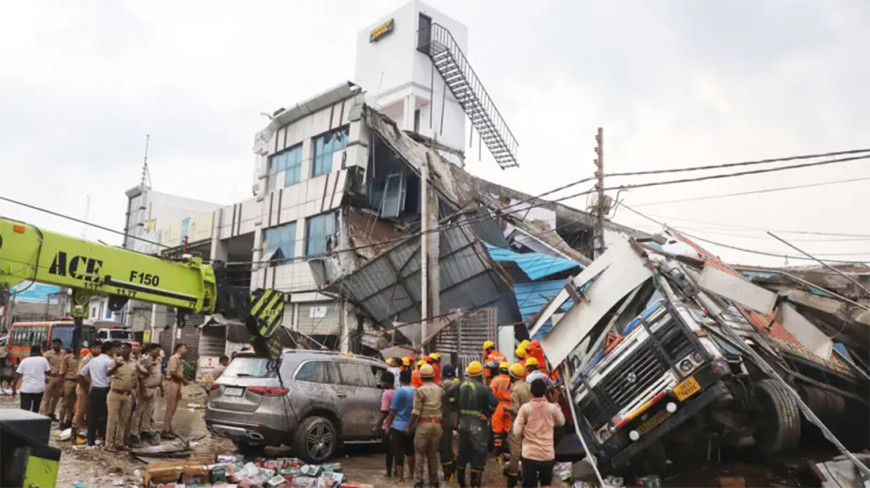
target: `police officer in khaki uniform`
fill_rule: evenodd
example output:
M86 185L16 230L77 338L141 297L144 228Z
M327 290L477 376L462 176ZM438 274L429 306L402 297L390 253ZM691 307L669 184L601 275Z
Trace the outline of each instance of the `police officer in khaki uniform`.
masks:
M154 407L158 393L163 391L161 367L159 360L160 346L152 343L145 346L144 354L139 363L142 375L138 392L138 403L134 412L130 431L133 442L138 442L141 436L148 434L152 426Z
M42 355L48 360L51 370L50 374L46 374L49 378L47 383L45 393L40 408L40 414L49 416L53 421L57 420L55 412L58 403L63 393L63 381L60 374L65 353L62 350L62 342L59 338L51 341L51 349Z
M106 440L106 449L111 452L120 449L124 449L126 442L125 436L132 408L132 396L138 386L139 374L138 365L130 357L132 346L128 343L123 343L120 348L120 355L114 359L108 371L111 378L110 390L107 399L108 414Z
M184 377L183 372L183 358L185 357L187 350L183 344L177 344L173 356L169 359L167 367L167 381L165 385L165 411L163 429L161 434L161 438L166 439L172 439L175 437L173 432L172 421L179 402L181 398L181 388L189 383Z
M416 432L414 440L415 455L416 461L415 488L422 488L424 484L424 465L428 465L428 478L430 486L435 487L439 486L438 454L441 438L443 433L441 424L442 420L442 401L444 394L444 390L434 383L434 368L429 364L425 364L420 367L419 373L423 384L414 393L411 419L405 430L405 434L410 434L412 426L416 424Z
M62 430L71 427L74 414L74 407L76 400L76 392L78 369L78 359L71 351L64 358L61 367L60 373L63 384L63 395L62 408L60 418L60 429ZM86 348L84 351L89 352Z
M77 401L75 405L75 415L72 422L73 432L72 441L75 445L77 434L80 428L84 426L84 420L89 408L89 385L85 384L78 376L76 378L78 382L75 391ZM83 368L95 357L100 356L102 347L100 342L98 342L91 346L88 354L82 354L77 363L76 374L80 375Z
M514 381L511 390L511 403L509 409L511 416L511 426L508 437L508 442L510 457L506 473L507 479L507 488L514 488L518 483L519 467L521 458L522 438L513 433L513 423L521 406L533 399L529 383L524 380L526 376L526 369L524 364L518 362L510 366L510 374Z

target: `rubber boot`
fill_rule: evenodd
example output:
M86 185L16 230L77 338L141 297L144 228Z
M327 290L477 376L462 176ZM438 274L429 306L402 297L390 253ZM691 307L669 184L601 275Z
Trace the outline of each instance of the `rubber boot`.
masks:
M508 473L506 474L507 480L507 488L515 488L518 484L519 479L518 474L519 473Z
M443 462L442 467L444 478L443 476L444 481L449 481L451 480L455 470L455 464L452 460L448 462Z
M464 488L467 486L465 482L466 479L465 474L465 468L457 468L455 472L455 476L457 481L460 488Z
M470 483L472 488L480 488L482 485L482 471L472 470L470 476Z

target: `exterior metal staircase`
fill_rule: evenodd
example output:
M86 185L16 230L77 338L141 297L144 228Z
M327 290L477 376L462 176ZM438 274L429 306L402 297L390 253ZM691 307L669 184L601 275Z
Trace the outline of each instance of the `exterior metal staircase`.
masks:
M418 32L417 50L422 52L428 56L463 109L498 164L503 169L519 166L517 159L518 143L452 35L448 30L439 24L434 23L426 27L421 28Z

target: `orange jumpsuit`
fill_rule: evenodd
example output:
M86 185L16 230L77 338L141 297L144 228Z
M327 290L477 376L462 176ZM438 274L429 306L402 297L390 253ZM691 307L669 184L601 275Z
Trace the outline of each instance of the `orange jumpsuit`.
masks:
M483 363L485 365L488 363L494 363L498 365L506 361L505 356L500 353L499 351L495 349L485 357ZM489 380L490 378L490 374L489 370L485 369L484 371L486 379Z
M541 345L538 340L531 341L528 351L530 355L536 358L538 362L538 370L546 374L547 374L546 363Z
M493 434L506 436L509 432L511 425L511 417L510 413L511 401L511 380L509 375L505 374L500 374L492 380L490 387L497 398L499 402L495 412L492 417L492 430Z
M424 384L420 375L419 368L415 368L412 373L411 385L415 388L419 388Z

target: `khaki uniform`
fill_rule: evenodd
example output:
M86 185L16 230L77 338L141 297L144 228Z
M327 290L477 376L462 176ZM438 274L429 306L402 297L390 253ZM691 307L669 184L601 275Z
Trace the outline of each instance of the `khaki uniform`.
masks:
M137 436L142 432L150 431L152 427L154 407L159 390L162 384L162 379L160 363L147 355L139 361L140 370L144 372L141 381L141 386L139 390L138 401L133 417L130 430L131 434Z
M106 448L122 447L126 442L125 435L131 414L133 395L138 385L139 370L136 363L131 359L125 361L122 357L118 357L113 360L119 365L113 372L107 400L108 419L107 421Z
M62 410L59 419L62 423L72 422L75 411L74 407L76 400L76 394L78 367L78 360L73 354L69 354L64 357L62 364L60 373L62 378L63 394Z
M414 444L416 461L415 480L417 484L424 484L424 464L428 464L428 471L429 485L438 486L438 451L443 432L441 424L442 418L442 402L445 391L433 382L426 382L414 391L413 409L411 413L418 416Z
M183 361L176 353L168 360L167 371L167 382L165 386L165 411L163 428L163 432L172 433L172 421L181 397L181 389L184 384L173 377L173 372L179 376L183 377Z
M75 413L73 420L73 429L75 433L78 429L84 426L84 417L88 411L89 401L89 391L78 383L75 390L77 400L76 404ZM79 359L76 370L77 375L81 373L81 371L93 358L92 354L88 354Z
M513 433L513 420L515 420L520 407L532 400L532 396L529 383L522 380L517 380L513 385L511 391L511 406L510 408L512 421L509 435L508 436L508 442L510 453L510 459L508 464L507 473L509 481L513 478L515 486L519 471L519 466L521 458L522 438Z
M54 377L49 379L40 408L40 414L45 415L54 415L58 403L63 393L63 380ZM60 352L55 353L52 349L42 355L48 360L51 370L51 375L59 375L65 354L62 349Z

